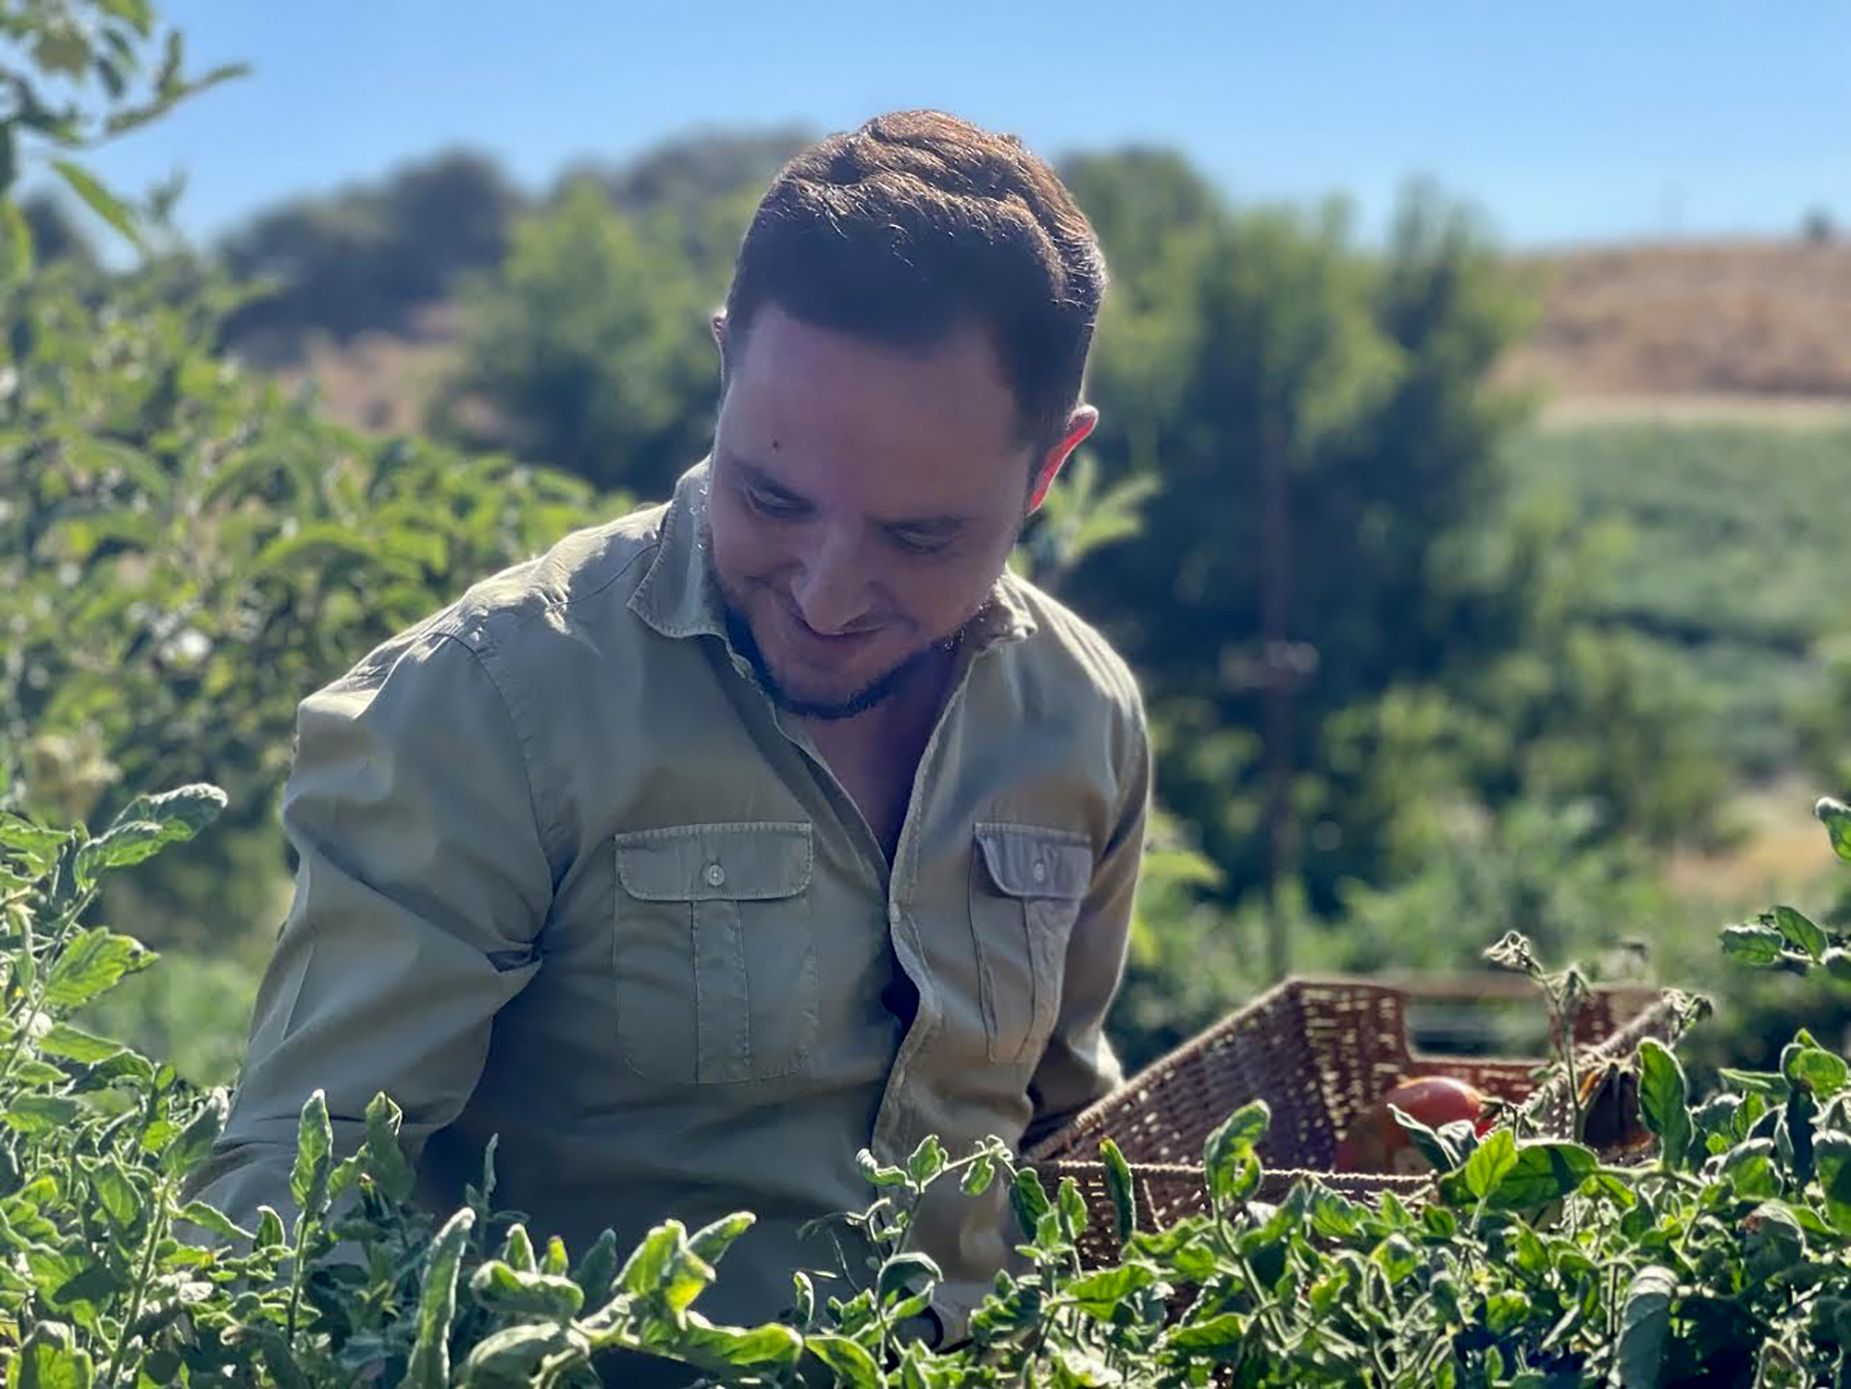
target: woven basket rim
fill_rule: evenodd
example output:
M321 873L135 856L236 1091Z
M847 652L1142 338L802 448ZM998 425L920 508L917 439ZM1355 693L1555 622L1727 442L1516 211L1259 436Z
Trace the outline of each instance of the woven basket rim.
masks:
M1335 988L1398 996L1405 1001L1423 998L1418 979L1395 983L1359 976L1335 975L1291 975L1232 1009L1182 1043L1123 1080L1120 1085L1068 1119L1066 1123L1021 1153L1023 1160L1032 1162L1048 1152L1050 1146L1073 1128L1085 1124L1095 1112L1115 1103L1125 1094L1154 1083L1192 1061L1249 1014L1271 1008L1311 989ZM1582 1052L1589 1059L1605 1059L1618 1042L1630 1049L1646 1029L1648 1019L1670 1007L1675 989L1632 985L1594 985L1591 992L1613 999L1637 999L1645 1005L1608 1037ZM1474 1055L1463 1057L1410 1050L1410 1060L1439 1061L1465 1060L1474 1065L1544 1067L1548 1058ZM1488 977L1498 976L1499 971L1484 971Z

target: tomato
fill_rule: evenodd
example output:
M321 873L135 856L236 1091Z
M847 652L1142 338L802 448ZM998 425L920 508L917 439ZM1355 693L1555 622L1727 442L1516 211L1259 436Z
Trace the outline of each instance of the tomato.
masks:
M1461 1119L1472 1121L1479 1132L1489 1122L1483 1095L1467 1083L1448 1077L1417 1077L1401 1080L1372 1107L1359 1113L1335 1150L1334 1165L1340 1171L1396 1173L1412 1176L1428 1170L1428 1164L1390 1112L1391 1105L1433 1129Z

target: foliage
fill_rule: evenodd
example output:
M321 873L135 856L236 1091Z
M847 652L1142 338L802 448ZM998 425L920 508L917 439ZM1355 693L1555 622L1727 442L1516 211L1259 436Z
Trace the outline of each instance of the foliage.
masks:
M1108 627L1144 676L1161 732L1160 785L1222 873L1222 900L1234 906L1279 869L1290 879L1274 889L1333 920L1359 885L1385 891L1431 868L1448 850L1452 811L1495 821L1521 801L1598 807L1603 834L1666 840L1704 835L1719 783L1684 691L1664 685L1648 651L1588 626L1572 599L1597 537L1578 536L1564 514L1512 492L1503 456L1524 402L1490 386L1490 369L1526 318L1526 303L1471 215L1427 188L1410 191L1385 255L1356 249L1340 205L1312 215L1229 207L1180 161L1151 151L1073 161L1068 174L1106 244L1116 277L1099 338L1091 390L1103 413L1095 450L1107 480L1161 476L1138 537L1072 575L1073 598ZM1282 778L1283 831L1266 798Z
M1755 776L1797 763L1809 750L1807 725L1825 719L1845 723L1842 690L1823 708L1816 645L1851 630L1851 604L1836 576L1844 537L1851 525L1851 493L1844 485L1844 462L1851 439L1845 432L1731 425L1604 425L1529 431L1512 440L1507 453L1517 486L1527 497L1558 507L1574 531L1603 528L1602 559L1575 600L1590 619L1625 630L1663 652L1700 694L1703 736L1744 772Z
M1404 1119L1439 1170L1420 1202L1352 1200L1305 1178L1277 1205L1258 1199L1266 1106L1241 1107L1208 1138L1202 1158L1207 1210L1160 1229L1141 1223L1133 1171L1106 1145L1110 1211L1090 1210L1069 1176L1052 1192L996 1139L956 1157L929 1138L900 1166L859 1159L876 1198L845 1218L868 1234L868 1268L796 1272L791 1306L779 1321L752 1328L713 1326L694 1307L730 1243L752 1223L744 1212L695 1232L666 1220L623 1259L609 1234L576 1260L554 1239L538 1249L518 1213L495 1209L492 1159L458 1211L434 1214L409 1203L414 1177L397 1143L398 1109L379 1096L359 1151L337 1155L319 1092L302 1109L288 1223L266 1206L258 1230L241 1230L187 1195L187 1178L223 1124L224 1094L194 1091L167 1066L72 1025L68 1015L152 959L133 939L82 922L104 878L196 835L224 804L214 787L137 798L98 836L0 816L0 1352L20 1367L11 1383L138 1385L214 1378L243 1384L593 1385L600 1354L622 1348L682 1361L707 1384L855 1386L1200 1385L1218 1373L1241 1385L1807 1385L1842 1378L1851 1341L1851 1064L1802 1030L1771 1071L1725 1070L1722 1092L1698 1104L1674 1054L1648 1040L1634 1059L1639 1124L1658 1141L1650 1162L1614 1167L1577 1142L1521 1136L1526 1115L1478 1136L1469 1121L1433 1132ZM974 1194L1003 1181L1023 1239L958 1346L932 1349L914 1332L939 1273L909 1242L913 1216L931 1183L950 1181ZM1845 976L1843 940L1789 908L1725 933L1725 949L1748 962ZM1579 975L1543 971L1528 943L1512 936L1492 953L1545 985L1559 1017L1573 1016ZM1115 1261L1083 1261L1080 1241L1092 1222L1110 1222ZM1851 860L1851 809L1830 801L1820 807L1840 856ZM818 1294L833 1277L847 1280L840 1297Z
M12 195L16 178L41 157L73 195L130 242L141 244L135 210L70 155L145 126L193 95L246 72L242 65L225 65L198 76L187 75L184 37L177 29L160 30L150 0L7 0L0 4L0 36L8 46L0 52L0 280L29 273L33 259L33 230Z
M226 238L219 250L226 269L239 281L266 281L269 290L242 303L225 324L225 337L243 356L271 363L297 359L311 334L323 334L342 342L367 329L406 330L414 312L451 292L464 274L500 263L523 200L498 163L477 151L453 150L399 168L380 181L318 198L305 198L264 212Z
M620 485L648 496L665 496L680 473L703 455L712 431L712 390L718 374L706 320L725 290L721 272L692 262L679 245L687 227L667 212L632 214L618 211L595 185L582 183L548 211L532 214L516 227L508 260L497 276L477 278L465 295L464 362L443 409L449 429L468 439L492 441L605 486Z
M53 275L0 289L0 315L13 326L1 358L8 387L0 408L0 624L9 633L0 685L0 748L26 776L15 792L71 818L90 814L120 775L142 782L177 779L190 764L228 787L241 816L263 816L284 771L296 700L379 640L429 613L469 580L531 554L592 512L583 486L492 458L467 458L425 442L366 440L318 421L305 406L210 354L209 346L227 291L169 301L158 272L93 304Z

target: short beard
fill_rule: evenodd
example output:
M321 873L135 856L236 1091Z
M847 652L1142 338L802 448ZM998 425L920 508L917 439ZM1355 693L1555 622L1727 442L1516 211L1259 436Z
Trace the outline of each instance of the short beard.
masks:
M824 702L800 698L783 686L772 671L747 622L730 599L723 599L725 624L729 643L749 664L761 688L776 708L796 716L821 721L850 720L886 702L920 674L936 656L954 649L961 638L961 633L923 648L846 700Z

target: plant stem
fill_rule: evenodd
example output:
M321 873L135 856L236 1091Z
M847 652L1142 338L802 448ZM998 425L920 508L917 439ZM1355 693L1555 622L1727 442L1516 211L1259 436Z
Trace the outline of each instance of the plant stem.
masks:
M63 948L78 919L96 895L94 888L85 893L67 912L60 922L57 933L45 953L42 967L35 969L31 999L20 1018L5 1059L0 1065L0 1085L5 1083L18 1057L34 1017L38 1014L47 988L51 965Z
M140 1316L143 1302L152 1271L152 1265L160 1239L164 1233L170 1198L169 1186L164 1181L156 1187L156 1201L130 1303L104 1382L112 1386L116 1384L124 1363L133 1329Z

